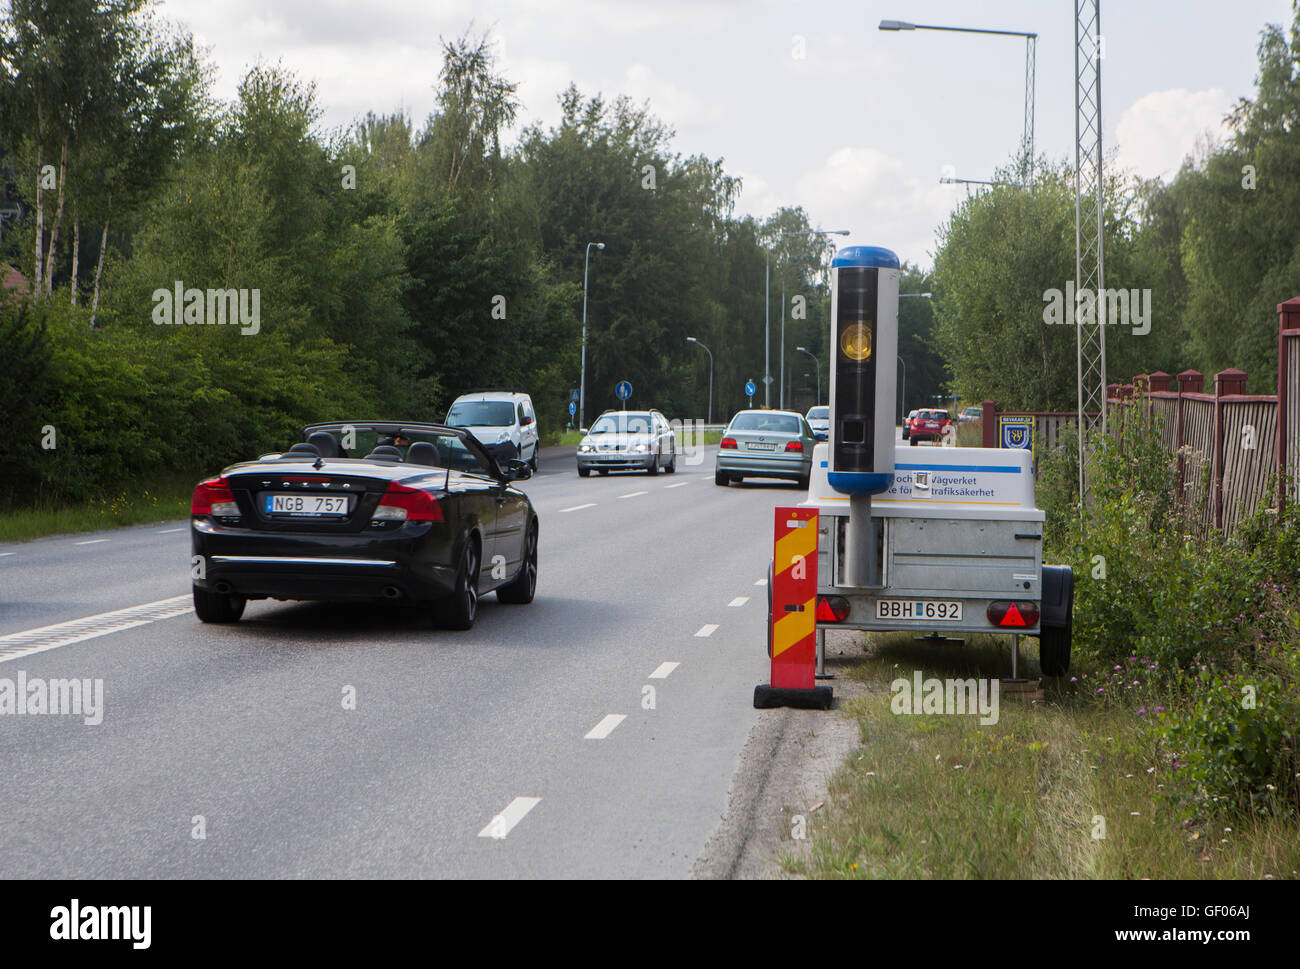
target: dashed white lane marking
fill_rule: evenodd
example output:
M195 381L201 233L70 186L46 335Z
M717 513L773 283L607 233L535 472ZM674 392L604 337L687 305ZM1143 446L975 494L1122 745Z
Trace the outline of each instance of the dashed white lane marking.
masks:
M542 800L537 797L520 796L513 799L505 809L497 815L478 833L478 837L485 837L497 839L504 839L515 826Z
M90 540L82 541L74 543L74 544L79 546L86 545L102 543L110 541L108 539L98 539L94 540Z
M687 481L682 481L684 482L680 482L666 486L666 490L669 489L682 487L687 485L691 482Z
M728 606L734 608L743 606L749 601L750 597L746 596L738 596L729 602Z
M183 531L185 530L184 527L177 527L179 528L174 528L162 530L157 532L157 534L165 534Z
M619 499L629 498L648 494L648 491L637 491L634 492L618 496L618 500Z
M597 506L596 503L586 503L563 509L560 509L560 513L566 513Z
M761 587L767 585L767 578L759 578L754 584Z
M627 717L622 714L608 714L585 735L584 739L592 739L599 740L607 738Z
M192 610L192 599L189 594L24 631L5 634L0 632L0 663L36 653L80 642L119 631L186 614Z
M18 554L14 552L4 552L0 553L0 557L5 557L10 556Z
M700 628L695 635L696 638L710 637L716 629L719 628L719 624L706 624Z
M676 661L666 661L656 668L656 670L649 675L649 678L665 679L681 664Z

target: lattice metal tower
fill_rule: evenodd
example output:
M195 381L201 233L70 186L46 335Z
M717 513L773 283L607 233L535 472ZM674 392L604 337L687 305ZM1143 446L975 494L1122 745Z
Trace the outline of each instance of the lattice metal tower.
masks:
M1032 187L1035 161L1035 103L1036 69L1036 49L1037 33L1026 34L1025 98L1023 146L1023 176L1025 183Z
M1075 314L1077 353L1077 388L1079 443L1079 495L1085 501L1089 469L1085 429L1098 425L1104 434L1106 429L1106 398L1105 331L1100 310L1104 280L1104 192L1101 93L1102 36L1100 25L1100 0L1075 0L1075 10L1076 246L1076 291ZM1094 296L1089 314L1080 314L1080 295L1089 290Z

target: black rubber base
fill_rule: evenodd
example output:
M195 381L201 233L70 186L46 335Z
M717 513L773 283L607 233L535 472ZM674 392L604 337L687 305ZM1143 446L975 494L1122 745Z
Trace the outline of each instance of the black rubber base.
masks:
M755 708L762 709L785 707L828 710L832 707L833 691L830 686L817 686L810 689L776 688L766 685L759 685L755 687L753 704Z

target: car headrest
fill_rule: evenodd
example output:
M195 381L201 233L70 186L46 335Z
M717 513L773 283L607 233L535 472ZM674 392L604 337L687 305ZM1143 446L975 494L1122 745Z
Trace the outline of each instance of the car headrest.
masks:
M441 466L440 455L434 443L421 441L411 444L408 450L406 458L406 463L430 466Z
M305 460L309 458L317 458L321 456L319 451L315 445L311 443L298 443L291 446L288 451L281 455L281 460Z
M375 447L370 454L366 456L365 460L372 460L396 462L402 460L401 452L396 446L380 445Z
M340 456L338 442L330 432L315 432L309 436L306 443L315 446L320 456L326 458L336 458Z

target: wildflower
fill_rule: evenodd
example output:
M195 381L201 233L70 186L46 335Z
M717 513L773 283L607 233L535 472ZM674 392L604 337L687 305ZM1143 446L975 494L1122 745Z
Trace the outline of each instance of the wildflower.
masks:
M1141 708L1136 711L1137 715L1141 716L1146 714L1147 712L1146 708Z

